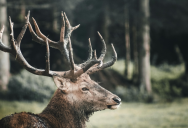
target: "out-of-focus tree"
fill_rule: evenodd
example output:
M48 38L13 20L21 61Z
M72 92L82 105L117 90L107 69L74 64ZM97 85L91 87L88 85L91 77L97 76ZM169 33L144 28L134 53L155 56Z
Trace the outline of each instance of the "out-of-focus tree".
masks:
M9 54L4 52L0 51L0 90L5 90L3 91L7 90L7 86L9 79L10 62L9 61ZM0 0L0 27L1 29L4 24L5 30L4 28L3 38L3 40L2 38L4 44L7 46L9 45L8 41L8 37L7 24L8 23L7 20L7 13L6 0Z
M138 42L139 63L139 83L141 91L143 92L147 91L148 94L151 94L152 92L151 84L150 79L150 30L149 19L150 15L149 6L149 0L139 0L139 23L138 27L139 31L138 36L139 44Z
M100 39L96 32L99 31L106 41L107 49L106 62L111 58L111 47L108 47L110 43L113 43L118 55L118 59L125 59L126 53L129 51L125 49L125 37L126 33L129 33L130 41L130 61L134 61L134 71L133 78L136 83L138 79L138 62L138 55L143 55L138 52L142 43L140 43L140 32L142 24L142 14L141 9L138 11L138 1L142 0L117 0L119 1L109 0L70 0L66 1L60 0L34 0L30 1L18 0L16 1L12 0L8 0L8 12L14 23L15 36L20 32L23 21L20 20L19 14L24 15L25 11L31 10L31 17L35 18L42 32L47 36L53 40L58 40L61 23L60 15L61 11L66 12L67 15L72 25L81 24L81 25L72 35L72 40L74 51L76 54L75 58L78 58L76 62L78 63L87 59L88 43L88 38L91 38L93 49L97 49L97 54L100 54L101 44ZM150 3L150 25L151 31L149 31L151 39L151 63L154 65L159 65L163 63L177 64L182 63L182 57L186 68L186 74L188 74L188 37L187 39L188 31L188 19L187 15L188 9L186 6L188 4L187 0L181 0L181 2L176 0L152 0ZM39 68L44 68L45 66L44 59L40 59L45 55L45 48L39 44L29 41L32 38L27 30L21 46L24 55L30 64ZM59 55L57 50L51 49L51 68L54 70L60 70L67 67L63 67L63 59ZM125 16L128 16L129 22L129 32L125 32ZM129 5L129 16L125 14L125 6ZM141 78L146 79L150 72L147 72L146 76ZM17 65L12 64L12 67ZM17 69L16 67L11 69ZM32 25L32 20L30 20Z
M126 51L125 56L125 75L127 79L131 79L130 63L131 59L130 50L130 39L129 24L129 4L126 4L125 7L125 53Z

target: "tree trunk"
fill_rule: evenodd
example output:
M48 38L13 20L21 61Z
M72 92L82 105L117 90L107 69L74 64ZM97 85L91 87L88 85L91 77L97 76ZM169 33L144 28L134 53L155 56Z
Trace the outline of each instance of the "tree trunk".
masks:
M149 17L150 16L149 9L149 0L140 0L139 7L139 13L140 11L139 20L139 36L138 34L139 41L139 45L138 50L139 54L139 81L141 92L143 92L147 91L148 94L151 94L152 92L152 90L150 80L150 34Z
M19 18L20 16L20 21L23 21L21 22L25 21L26 11L25 3L24 0L21 0L21 5L20 14Z
M59 27L58 24L58 20L57 15L60 13L57 13L57 8L54 4L53 10L52 8L53 14L52 13L53 17L52 15L53 19L53 26L52 27L54 32L59 32L58 27Z
M9 79L10 61L9 63L9 54L4 52L0 51L0 90L4 90L3 91L7 90L7 86ZM3 5L0 8L0 26L1 28L3 24L5 27L5 29L3 35L3 42L6 46L10 45L8 43L8 39L7 24L7 9L5 5L6 4L6 0L0 0L0 5Z
M127 6L129 5L125 6L125 47L126 51L125 56L126 54L125 65L125 75L127 79L131 79L130 63L130 42L129 27L129 6Z
M138 71L139 73L138 68L138 47L137 36L137 32L136 25L133 25L132 27L133 41L132 40L133 44L133 49L134 63L133 79L134 82L137 82L138 80Z
M111 59L112 53L111 55L112 52L110 43L112 42L109 42L109 30L108 30L110 22L109 11L109 6L107 1L104 6L103 17L103 22L102 20L103 23L101 27L102 27L102 33L101 33L106 43L106 46L108 50L107 49L106 54L104 60L105 61L109 61ZM101 41L100 44L101 46Z

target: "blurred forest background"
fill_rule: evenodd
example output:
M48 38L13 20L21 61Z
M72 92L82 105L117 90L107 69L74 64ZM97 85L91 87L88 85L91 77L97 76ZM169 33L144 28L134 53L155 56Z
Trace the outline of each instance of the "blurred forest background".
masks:
M4 44L9 45L9 33L8 16L11 16L14 26L15 39L18 36L24 23L24 17L30 9L31 13L30 21L32 24L31 17L35 18L43 34L56 41L59 39L59 35L61 23L61 11L65 12L73 26L81 24L79 28L73 32L71 37L74 53L74 57L75 63L80 63L87 59L88 55L88 38L91 38L92 48L97 50L97 55L99 55L101 50L102 44L97 33L98 30L104 38L107 45L107 53L104 61L110 61L112 54L111 43L113 43L119 58L113 67L99 72L92 75L92 78L98 82L107 89L118 95L126 102L144 102L155 103L161 101L173 102L177 100L188 97L188 7L188 0L183 0L179 1L175 0L120 0L116 1L112 0L36 0L29 1L23 0L0 0L0 28L4 24L6 29L3 35L3 40ZM0 109L3 108L3 103L9 104L9 101L17 100L22 101L35 101L46 102L51 98L56 87L51 79L34 75L24 70L15 60L12 56L0 51L0 98L1 100ZM45 67L45 57L46 47L33 41L28 29L22 41L21 48L22 52L27 61L34 67L44 69ZM50 56L51 70L68 70L67 66L63 61L63 57L58 50L50 48ZM182 127L187 127L188 125L184 125ZM186 114L188 110L185 108Z

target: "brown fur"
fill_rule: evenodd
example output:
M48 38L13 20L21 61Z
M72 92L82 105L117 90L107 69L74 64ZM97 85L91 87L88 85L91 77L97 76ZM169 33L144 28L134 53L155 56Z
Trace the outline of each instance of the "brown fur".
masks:
M118 98L118 97L110 92L103 88L95 82L91 80L89 76L85 75L81 77L75 82L70 81L70 79L60 78L58 77L54 78L54 80L58 88L54 94L54 95L49 103L42 113L38 114L27 113L23 112L18 114L14 114L6 117L0 120L0 128L84 128L85 126L85 122L89 120L90 115L91 115L96 111L103 110L108 108L108 105L114 105L118 104L113 100L114 97ZM89 91L83 91L82 89L84 88L87 87Z
M0 128L51 128L45 120L37 115L30 113L23 112L21 113L16 113L12 115L6 117L0 120Z

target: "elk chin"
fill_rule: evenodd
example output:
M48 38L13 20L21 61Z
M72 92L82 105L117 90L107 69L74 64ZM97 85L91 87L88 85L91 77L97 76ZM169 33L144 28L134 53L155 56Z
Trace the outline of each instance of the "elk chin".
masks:
M118 105L107 105L108 109L114 110L118 108L119 108L120 104L116 104Z

